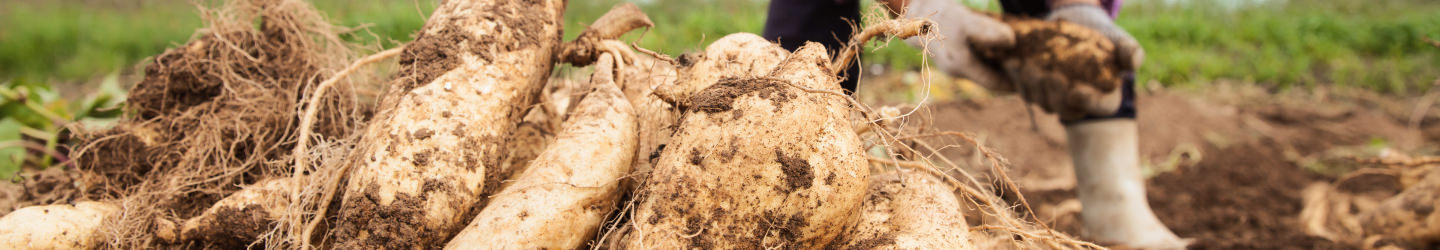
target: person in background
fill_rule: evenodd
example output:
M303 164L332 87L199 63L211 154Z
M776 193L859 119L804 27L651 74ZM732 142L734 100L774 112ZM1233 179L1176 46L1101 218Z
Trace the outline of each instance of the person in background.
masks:
M1115 57L1126 59L1124 83L1115 93L1102 93L1087 97L1090 101L1085 114L1061 116L1082 118L1059 121L1065 126L1068 146L1077 180L1077 195L1083 206L1081 214L1087 237L1101 243L1145 249L1181 249L1187 244L1160 222L1149 207L1139 166L1133 71L1143 63L1144 52L1135 39L1113 22L1122 0L998 0L1005 14L1072 22L1102 33L1116 45ZM1035 105L1064 105L1051 99L1068 95L1061 89L1047 89L1039 82L1026 82L1027 77L1007 75L1003 72L1025 72L1023 64L1009 68L997 68L981 61L969 51L971 43L993 46L1010 46L1016 42L1010 27L952 0L876 0L890 10L892 16L928 19L934 22L941 39L926 41L913 38L906 41L912 46L926 48L935 66L948 74L967 78L987 88L1001 90L1021 89L1022 98ZM792 51L807 42L818 42L831 51L838 51L855 32L851 25L859 20L859 0L771 0L763 36ZM857 62L845 71L842 86L851 93L856 91L859 66ZM1049 110L1067 110L1059 107L1045 107Z

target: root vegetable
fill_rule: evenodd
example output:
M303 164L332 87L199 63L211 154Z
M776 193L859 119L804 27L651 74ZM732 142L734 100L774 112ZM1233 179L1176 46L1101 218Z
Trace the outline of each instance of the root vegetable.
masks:
M869 193L862 207L859 222L831 246L842 249L875 249L882 248L905 249L952 249L973 248L968 236L968 226L962 213L963 205L953 192L955 188L928 173L907 174L896 171L871 176Z
M559 79L551 78L542 91L540 103L530 108L521 122L516 128L512 138L505 146L506 151L495 175L499 177L501 181L487 181L477 207L484 207L494 195L512 184L519 174L523 172L539 154L554 143L560 122L565 118L573 100L579 100L578 96L585 93L576 89L581 87L569 79Z
M1339 243L1350 245L1359 245L1365 237L1361 219L1362 215L1379 207L1387 199L1403 191L1400 178L1390 173L1362 170L1347 174L1338 179L1333 185L1329 183L1314 183L1302 191L1304 202L1298 218L1306 233Z
M27 207L12 212L0 219L0 248L9 249L86 249L95 247L99 243L95 234L101 225L102 221L120 211L118 206L106 203L86 201L71 205L52 205Z
M994 48L978 48L978 56L984 60L1007 64L1038 64L1046 66L1038 67L1054 70L1042 73L1068 84L1091 87L1101 91L1108 91L1120 87L1119 72L1121 61L1113 57L1115 46L1101 34L1091 29L1075 24L1063 21L1048 21L1024 17L1004 16L1000 20L1012 28L1016 37L1016 43L1014 47Z
M595 61L603 53L609 53L620 65L626 64L636 56L622 43L613 40L626 33L641 27L652 27L653 23L634 3L622 3L616 5L595 21L593 25L588 27L580 33L574 41L565 43L560 46L560 60L578 66L585 66Z
M606 53L598 60L596 73L592 76L590 86L594 90L582 97L566 120L554 144L542 153L505 189L494 197L469 225L446 246L452 249L477 246L500 246L529 249L573 249L584 246L598 230L607 215L613 211L620 194L619 180L629 173L636 146L636 123L632 109L614 82L612 65L616 62Z
M638 57L632 66L620 70L617 83L621 84L626 97L635 111L639 127L638 138L638 148L635 153L633 170L635 178L629 178L625 180L627 187L633 187L635 180L644 180L652 170L661 153L675 131L674 126L680 115L674 106L662 100L654 94L655 88L665 84L673 84L676 79L676 70L674 65L651 58Z
M288 211L288 193L296 186L299 179L286 177L270 179L256 183L228 196L216 203L199 216L186 220L179 229L179 241L200 241L217 246L236 248L243 248L258 240L265 233L271 230L282 217L281 214ZM176 241L176 239L165 239L169 241Z
M399 76L380 104L381 110L360 140L357 149L350 156L356 166L349 175L333 236L338 248L355 249L394 248L416 248L440 244L463 227L467 216L479 201L483 188L502 179L496 170L506 151L503 147L527 109L534 103L542 84L552 69L553 52L559 40L563 0L522 1L452 0L441 4L417 37L401 54Z
M1436 207L1440 205L1440 167L1432 167L1423 179L1396 195L1381 202L1379 206L1361 215L1362 226L1366 235L1382 235L1386 238L1403 241L1415 245L1426 245L1436 242L1440 242L1440 213L1435 213Z
M653 22L633 3L622 3L614 7L588 27L573 41L562 44L560 55L564 61L577 65L588 65L601 53L609 52L613 56L618 56L617 62L619 66L615 67L615 83L619 85L635 111L639 127L638 149L635 153L632 177L622 180L625 189L630 190L636 180L641 180L647 176L665 143L673 133L678 114L671 105L652 95L654 88L662 84L672 83L675 79L675 69L673 64L659 62L660 58L638 57L622 43L613 40L623 34L638 28L653 27Z
M702 54L688 55L680 59L680 81L657 91L660 96L685 110L674 137L662 153L650 177L638 191L640 196L631 232L624 236L625 246L632 249L693 247L720 248L818 247L830 243L854 217L864 196L868 174L860 141L850 124L850 108L842 96L809 92L800 88L839 91L839 80L830 73L828 55L819 44L809 44L792 54L753 34L733 34L716 41Z
M258 180L267 179L277 173L291 171L286 163L311 163L292 153L297 141L331 141L356 135L371 109L345 79L324 94L309 91L354 60L354 45L343 41L322 13L303 0L238 0L202 9L205 28L198 30L191 42L153 57L145 68L145 78L135 84L126 99L128 116L112 129L78 134L77 147L72 152L76 169L106 177L94 199L109 198L124 209L99 229L104 247L123 249L156 248L159 225L198 215L217 201ZM299 110L306 106L318 111L305 118L312 126L302 129L317 135L298 139ZM368 73L360 72L346 79L367 79ZM320 100L307 106L297 100Z
M1049 110L1050 105L1040 105L1049 111L1061 114L1065 120L1077 119L1076 114L1086 114L1088 110L1114 110L1091 106L1089 96L1104 96L1118 104L1122 65L1126 63L1114 56L1115 46L1102 34L1080 25L1062 21L1048 21L1024 17L1004 16L1001 20L1013 29L1016 40L1015 46L996 48L979 47L976 54L983 60L1011 71L1006 74L1016 82L1044 83L1047 87L1068 95L1063 106L1066 110ZM1015 86L994 86L1003 91L1027 91L1022 89L1008 89Z
M555 138L551 123L553 118L546 114L547 112L535 107L525 117L515 130L513 138L507 147L507 152L501 165L497 170L503 179L496 187L486 186L486 193L492 193L499 190L508 185L507 181L515 179L513 177L521 172L547 147L553 144Z

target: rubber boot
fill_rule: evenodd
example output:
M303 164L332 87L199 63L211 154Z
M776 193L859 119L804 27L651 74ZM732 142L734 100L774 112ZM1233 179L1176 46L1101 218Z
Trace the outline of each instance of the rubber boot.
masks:
M1078 197L1083 206L1081 217L1089 236L1097 242L1142 249L1183 249L1188 243L1180 239L1158 220L1148 204L1143 179L1139 168L1137 126L1133 119L1115 118L1078 123L1066 126L1067 138L1077 180Z

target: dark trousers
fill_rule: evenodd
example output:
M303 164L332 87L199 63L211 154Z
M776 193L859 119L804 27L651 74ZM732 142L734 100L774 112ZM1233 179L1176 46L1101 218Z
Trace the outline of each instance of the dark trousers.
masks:
M851 24L860 25L859 0L771 0L762 37L777 42L787 50L794 51L808 42L815 42L823 45L832 54L837 54L855 33ZM856 90L860 69L858 63L853 63L843 73L844 80L840 84L849 94Z

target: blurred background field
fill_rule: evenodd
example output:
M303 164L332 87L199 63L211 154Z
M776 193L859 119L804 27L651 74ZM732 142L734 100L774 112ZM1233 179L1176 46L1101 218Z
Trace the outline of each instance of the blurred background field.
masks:
M1367 1L1363 0L1165 0L1161 1L1127 1L1118 22L1140 40L1149 54L1140 75L1141 82L1156 82L1169 85L1202 84L1218 79L1230 79L1277 87L1310 86L1330 84L1361 87L1387 93L1415 94L1426 89L1440 73L1440 50L1427 45L1423 37L1440 37L1440 2L1420 0ZM109 74L133 74L134 66L144 58L187 40L202 23L192 1L174 0L119 1L115 0L3 0L0 19L0 80L47 82L95 82ZM687 52L731 32L761 32L766 14L767 1L721 1L717 0L673 1L637 1L658 23L640 42L642 46L670 54ZM387 48L408 41L437 2L428 0L318 0L313 2L341 25L359 28L347 38L368 42L379 41ZM921 63L917 50L897 43L867 54L866 63L886 65L893 69L914 69ZM567 16L567 36L573 37L584 20L592 20L619 0L571 1ZM973 7L998 9L993 1L967 0Z
M1425 93L1440 75L1440 49L1427 44L1425 37L1440 38L1440 1L1414 0L1153 0L1127 2L1117 22L1135 36L1147 50L1147 62L1137 75L1142 84L1204 88L1217 81L1251 84L1273 92L1329 86L1367 90L1389 95L1414 97ZM118 115L127 87L141 77L139 70L146 58L188 41L203 24L196 6L216 6L217 0L0 0L0 179L21 165L46 166L58 160L24 155L62 155L65 133L61 128L74 121L86 121L87 126L101 126ZM684 1L635 0L657 24L644 35L630 34L624 39L637 40L642 47L673 55L693 51L726 34L738 32L761 33L767 11L767 0L704 0ZM353 28L344 38L388 48L410 41L438 0L313 0L337 24ZM862 60L870 72L914 72L924 66L919 51L897 41L887 44L872 44ZM566 39L573 38L587 20L593 20L619 0L571 1L566 14ZM964 0L973 7L996 11L999 5L989 0ZM915 100L921 91L889 91L904 101ZM862 1L866 9L875 10L873 1ZM930 93L953 91L949 88L933 88Z

